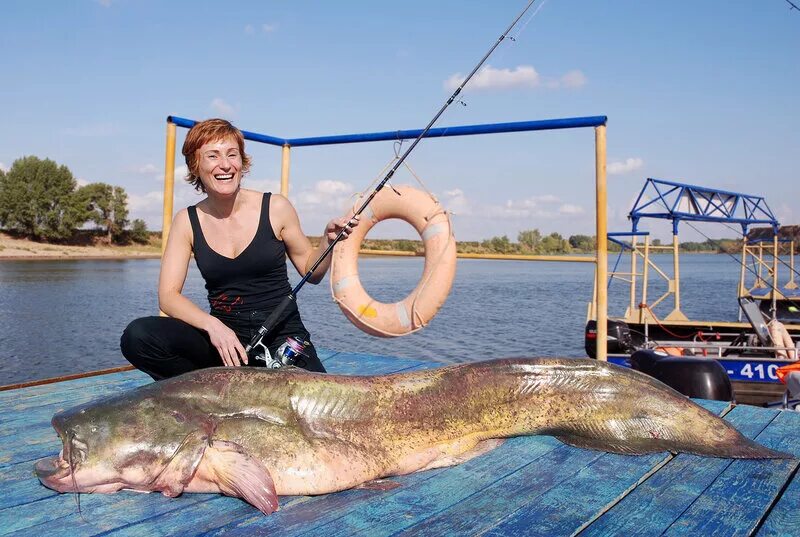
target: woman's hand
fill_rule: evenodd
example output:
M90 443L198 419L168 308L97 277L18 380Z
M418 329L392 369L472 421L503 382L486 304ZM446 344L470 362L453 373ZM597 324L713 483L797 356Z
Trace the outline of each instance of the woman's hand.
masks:
M345 217L331 220L327 225L325 231L325 235L329 244L338 236L339 232L344 229L344 233L341 240L346 240L352 231L358 224L360 220L360 215L350 217L349 219Z
M225 366L240 366L248 363L248 358L244 348L233 330L232 330L218 319L214 317L210 317L206 330L209 335L211 343L217 350Z

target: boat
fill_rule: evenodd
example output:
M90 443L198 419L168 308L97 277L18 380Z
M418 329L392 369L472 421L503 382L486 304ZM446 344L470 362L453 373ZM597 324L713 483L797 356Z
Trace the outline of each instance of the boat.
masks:
M622 248L622 254L631 258L625 270L609 270L610 292L625 287L628 295L624 313L615 316L609 311L607 339L608 360L619 365L638 368L645 351L653 359L658 356L681 357L673 364L684 378L707 368L703 363L717 362L730 380L733 400L740 403L762 405L781 399L785 390L776 373L778 368L796 360L800 338L800 289L796 281L794 241L800 234L800 226L781 226L763 197L648 177L629 214L632 225L630 231L608 233L608 239ZM681 307L681 299L702 300L702 296L683 297L681 293L679 228L682 223L707 222L741 227L742 234L736 254L728 253L740 265L737 298L740 305L736 321L689 319ZM597 337L597 301L594 297L589 305L585 330L585 350L590 357L596 357ZM644 223L652 219L669 220L672 224L672 244L663 245L652 239ZM788 338L777 345L770 333L770 322L784 328ZM663 257L653 254L670 252L671 267L658 266ZM648 293L659 285L666 290L658 296ZM595 297L598 281L595 275Z

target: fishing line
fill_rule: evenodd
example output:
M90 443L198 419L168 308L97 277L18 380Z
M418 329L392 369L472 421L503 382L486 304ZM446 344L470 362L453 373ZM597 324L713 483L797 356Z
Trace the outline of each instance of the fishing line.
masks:
M465 85L469 82L495 50L505 39L537 0L530 0L525 7L506 30L499 36L497 40L445 103L433 117L428 124L395 163L383 179L350 219L357 217L363 212L372 200L391 178L397 170L445 111L458 97ZM344 236L347 230L346 225L337 235L285 299L276 307L245 348L247 354L257 345L262 347L264 352L269 352L266 346L263 342L263 338L279 323L289 305L295 302L297 294L324 260L332 251L334 247ZM325 239L324 235L321 240Z
M757 271L741 261L738 257L728 252L724 249L720 248L724 253L736 261L739 265L743 267L758 279L761 279L758 274ZM710 238L696 227L687 221L686 224L713 244L715 240ZM771 291L782 294L778 286L772 282L768 282L762 279L762 281L768 285ZM785 297L785 301L789 302L791 305L800 307L800 302L788 297ZM777 312L773 311L773 316L775 316ZM746 240L746 236L745 238L742 240Z
M517 29L515 35L506 35L505 38L516 44L517 39L520 37L532 20L535 18L542 8L547 2L547 0L540 0L539 4L523 23L519 29ZM501 49L497 56L497 60L501 60L507 55L507 49ZM462 93L462 98L455 101L457 104L461 104L463 107L467 107L468 103L463 98L466 93ZM448 131L450 127L445 127L442 132L443 137ZM530 4L525 8L527 9L533 4Z
M779 263L791 271L795 276L800 276L800 272L796 269L792 268L792 266L781 258L779 254L777 259L778 263ZM727 224L723 223L723 226L736 233L738 233L737 229ZM743 240L746 240L746 236L743 235ZM713 239L707 239L712 242L713 242ZM753 261L754 267L756 262Z

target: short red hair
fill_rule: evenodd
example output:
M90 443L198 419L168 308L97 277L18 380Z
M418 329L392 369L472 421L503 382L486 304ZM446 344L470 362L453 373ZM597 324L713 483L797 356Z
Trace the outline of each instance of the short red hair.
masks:
M188 132L182 148L182 152L188 169L186 181L193 185L196 190L205 193L205 188L199 176L198 163L198 151L205 144L230 138L236 140L242 159L242 177L250 170L251 158L244 152L244 136L240 130L224 119L214 118L196 123Z

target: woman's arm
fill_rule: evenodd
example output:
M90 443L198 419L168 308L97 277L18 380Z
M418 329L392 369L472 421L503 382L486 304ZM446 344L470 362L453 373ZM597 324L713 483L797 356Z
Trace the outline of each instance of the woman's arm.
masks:
M289 258L299 274L304 275L310 270L313 264L332 242L341 230L346 229L342 240L346 239L354 227L358 225L358 216L350 219L345 217L333 219L327 224L319 245L315 250L302 230L298 216L292 204L284 197L273 193L271 197L270 216L274 217L280 231L278 239L283 241ZM320 282L330 266L331 256L329 255L323 261L308 280L309 283L316 284Z
M158 290L159 306L162 311L170 316L181 320L208 333L212 344L218 350L224 365L232 366L247 363L247 356L242 345L233 331L218 319L205 312L182 294L192 250L192 233L187 210L182 208L174 218L162 259Z

